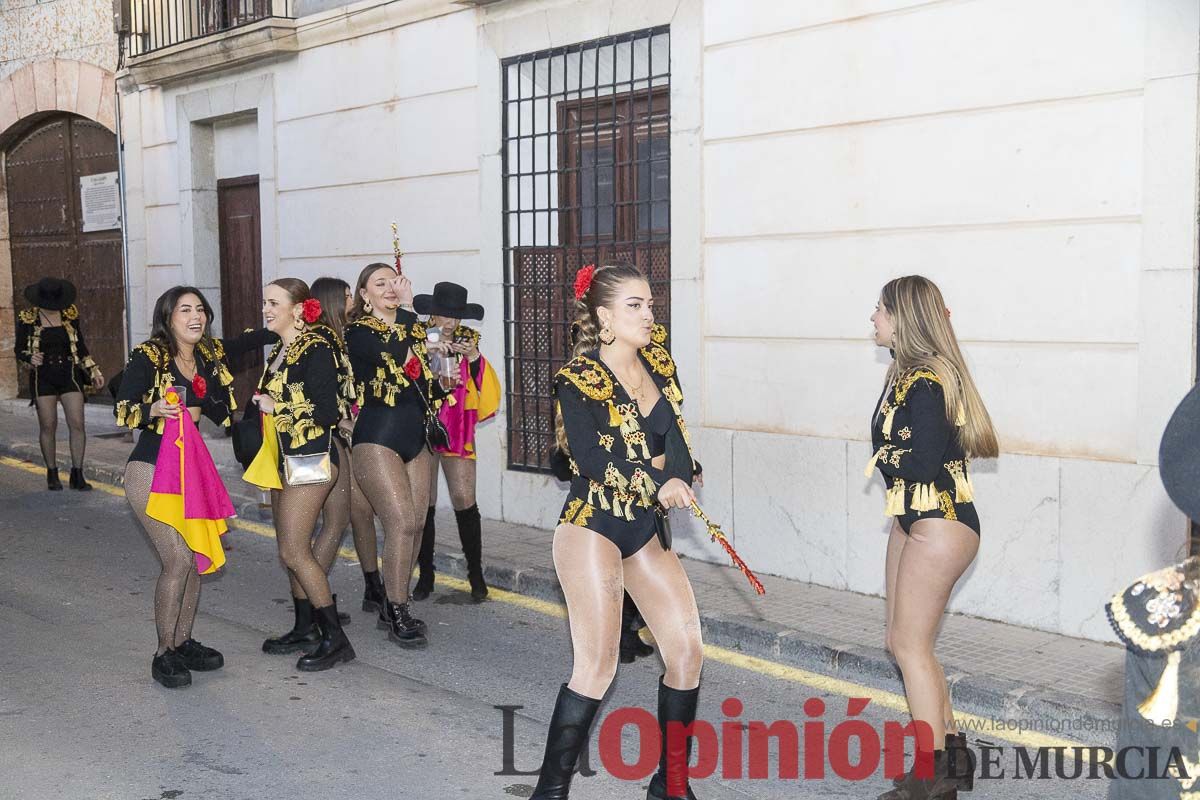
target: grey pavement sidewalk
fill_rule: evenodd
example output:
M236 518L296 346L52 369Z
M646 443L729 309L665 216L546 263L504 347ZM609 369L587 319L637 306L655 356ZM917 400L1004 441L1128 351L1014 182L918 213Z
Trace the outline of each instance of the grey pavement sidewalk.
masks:
M1112 745L1122 693L1124 648L950 613L944 619L937 650L951 684L955 708L995 720L1020 720L1046 734L1097 745ZM684 558L683 562L697 594L706 643L815 672L900 693L903 689L893 662L882 648L883 599L764 575L765 597L755 597L736 568ZM485 519L484 573L491 586L560 603L561 597L551 560L551 531ZM132 442L113 422L110 406L88 405L88 476L119 485ZM24 401L0 401L0 453L40 464L35 413ZM210 450L242 517L264 519L260 494L242 482L230 441L212 428L205 431ZM463 578L466 572L451 513L438 515L437 570ZM59 465L67 466L66 427L59 423Z

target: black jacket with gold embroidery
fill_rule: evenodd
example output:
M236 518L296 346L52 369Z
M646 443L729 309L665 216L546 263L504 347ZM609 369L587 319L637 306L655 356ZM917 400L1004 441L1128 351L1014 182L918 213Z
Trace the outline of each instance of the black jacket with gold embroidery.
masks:
M904 515L908 508L920 512L937 509L952 496L955 503L973 503L973 487L967 472L969 463L959 442L955 428L946 417L942 385L935 372L922 368L902 373L884 393L872 424L872 445L875 452L866 469L868 478L876 467L883 473L888 488L886 514L896 516Z
M131 461L156 462L164 424L162 417L151 417L151 408L173 386L184 386L184 401L186 406L200 409L201 413L219 425L229 428L236 405L231 393L233 378L228 368L223 344L218 338L199 342L195 347L196 375L204 380L204 397L199 397L194 384L180 374L166 344L156 340L149 340L135 347L122 373L114 408L117 425L143 431L130 457Z
M337 369L338 383L338 400L343 419L352 419L351 407L358 403L358 393L354 378L353 370L345 343L331 327L323 324L310 325L310 330L323 337L333 350Z
M658 489L671 478L679 478L690 484L698 468L692 454L690 439L681 411L683 396L677 381L676 366L666 346L666 330L656 324L651 343L638 351L640 357L659 390L669 403L676 419L666 438L666 464L662 470L652 466L646 436L640 428L638 406L594 351L574 357L556 375L554 393L568 441L573 493L585 486L589 503L624 519L633 519L633 507L651 508L656 500Z
M287 347L277 372L270 370L284 345L281 340L271 349L258 390L270 396L274 403L274 424L280 436L280 448L284 455L302 455L326 452L331 448L331 437L335 427L342 418L342 399L340 395L337 352L325 335L310 328L298 334Z
M1116 634L1127 647L1124 700L1117 739L1117 750L1126 752L1125 773L1131 775L1150 771L1149 755L1155 749L1156 779L1128 779L1118 774L1109 785L1109 800L1152 800L1200 797L1200 739L1196 727L1200 720L1200 558L1193 557L1183 562L1145 575L1112 597L1105 609ZM1177 768L1164 780L1160 775L1174 761Z
M422 393L435 411L445 396L431 372L426 347L426 327L418 321L415 314L401 310L392 325L372 315L365 315L346 326L345 341L360 407L379 406L395 407L398 397L407 392ZM415 378L405 371L410 350L416 361Z
M72 364L72 374L82 391L84 387L91 385L94 381L99 369L90 354L84 338L77 307L73 304L61 312L62 326L67 334L69 353L65 354ZM30 366L31 370L30 380L34 380L33 372L38 367L33 367L31 361L34 354L43 351L40 343L42 330L41 317L36 308L23 309L18 313L15 334L15 353L18 361ZM37 393L31 390L31 397Z

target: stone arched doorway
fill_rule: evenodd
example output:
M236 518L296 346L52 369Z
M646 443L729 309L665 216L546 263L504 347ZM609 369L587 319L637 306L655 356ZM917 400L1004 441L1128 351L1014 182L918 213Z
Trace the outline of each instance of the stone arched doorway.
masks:
M124 358L125 299L120 228L95 230L85 223L81 183L90 177L118 172L116 136L100 124L76 115L62 113L45 116L5 151L4 158L14 301L17 308L26 306L21 290L45 275L70 279L77 287L80 318L91 353L105 375L113 375L121 368Z
M79 177L117 172L117 145L115 133L115 82L113 72L93 64L65 59L46 59L31 63L0 80L0 396L14 396L20 383L12 349L15 310L24 307L23 286L45 274L69 278L78 285L87 339L105 373L110 376L123 365L125 341L125 299L120 230L83 230Z

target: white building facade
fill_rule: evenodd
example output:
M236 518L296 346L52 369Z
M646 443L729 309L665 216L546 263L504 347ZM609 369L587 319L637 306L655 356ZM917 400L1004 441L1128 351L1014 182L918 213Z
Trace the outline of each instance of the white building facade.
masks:
M756 570L842 589L881 595L886 529L881 481L863 478L870 418L888 358L871 343L869 315L886 280L917 272L938 282L1002 441L1002 458L974 465L983 547L950 605L956 611L1085 638L1108 639L1103 602L1124 580L1175 559L1187 545L1187 521L1168 503L1156 470L1158 435L1196 372L1199 5L1189 0L1102 0L1082 11L1071 1L502 0L475 6L438 0L369 1L336 8L275 3L262 20L175 44L144 46L118 78L124 129L130 302L134 342L147 336L150 304L169 286L185 282L234 304L257 238L258 283L285 276L354 278L366 263L391 260L391 221L399 224L406 273L427 293L438 279L463 283L487 308L482 349L499 370L509 396L498 419L480 428L479 503L485 517L544 527L556 524L564 492L537 464L544 444L544 379L562 347L564 281L588 254L643 263L669 306L672 348L681 370L686 413L705 473L702 503ZM724 557L696 531L675 534L682 553L713 560ZM239 216L222 197L250 185L256 212Z

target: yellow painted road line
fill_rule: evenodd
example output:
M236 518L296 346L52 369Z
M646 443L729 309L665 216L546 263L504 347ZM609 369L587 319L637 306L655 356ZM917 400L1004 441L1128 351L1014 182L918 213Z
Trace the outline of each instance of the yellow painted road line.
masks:
M907 714L907 703L904 697L895 693L862 685L706 643L704 650L707 659L778 680L799 684L823 693L869 699L872 704ZM994 721L988 718L959 712L955 715L962 728L976 735L988 734L989 739L998 739L1029 748L1063 748L1074 750L1088 747L1077 742L1030 731L994 730ZM565 606L489 586L489 599L526 609L547 616L564 619L567 615ZM266 538L276 538L273 526L236 518L231 521L233 527ZM44 474L44 470L31 463L0 455L0 464L35 474ZM470 592L468 581L440 574L434 579L437 584L456 591ZM93 480L91 484L99 490L115 496L125 496L122 488ZM341 548L338 555L357 563L356 553L351 548Z

